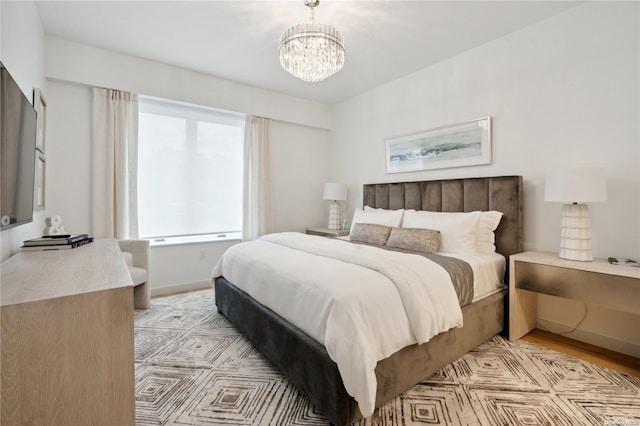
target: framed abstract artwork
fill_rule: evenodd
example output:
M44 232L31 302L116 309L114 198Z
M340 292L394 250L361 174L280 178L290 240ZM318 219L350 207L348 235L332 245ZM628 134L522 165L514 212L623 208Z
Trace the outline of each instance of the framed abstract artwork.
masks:
M491 117L482 118L452 125L440 127L409 135L385 139L386 148L385 153L385 173L394 173L479 165L491 164Z
M35 188L34 199L34 210L45 210L45 194L46 172L46 159L43 153L37 153L36 158Z
M36 149L41 152L45 153L46 122L46 113L47 103L41 90L36 87L33 92L33 106L36 111L37 115L37 130Z

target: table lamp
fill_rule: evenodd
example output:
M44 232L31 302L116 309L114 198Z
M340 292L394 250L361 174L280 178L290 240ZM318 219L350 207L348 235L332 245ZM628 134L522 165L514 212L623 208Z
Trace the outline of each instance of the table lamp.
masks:
M581 167L579 168L567 168L548 172L545 181L545 187L544 200L548 202L564 202L562 209L562 216L561 239L559 257L564 259L580 261L592 261L591 228L588 206L580 203L604 202L607 198L606 178L603 167Z
M341 220L340 205L339 201L343 201L347 200L347 185L336 183L325 183L324 188L324 200L328 200L332 201L330 205L329 220L328 229L334 230L338 230L342 228Z

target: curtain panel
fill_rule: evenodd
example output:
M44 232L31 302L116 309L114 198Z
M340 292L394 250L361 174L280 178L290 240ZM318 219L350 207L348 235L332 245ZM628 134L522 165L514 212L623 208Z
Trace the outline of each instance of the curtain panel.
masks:
M92 197L92 231L95 238L137 239L138 235L137 214L137 172L138 98L136 94L109 89L93 88L92 136L92 173L91 177Z
M242 237L243 241L256 239L260 236L274 231L273 197L270 167L270 119L247 115L245 123L244 158L243 207L243 226Z

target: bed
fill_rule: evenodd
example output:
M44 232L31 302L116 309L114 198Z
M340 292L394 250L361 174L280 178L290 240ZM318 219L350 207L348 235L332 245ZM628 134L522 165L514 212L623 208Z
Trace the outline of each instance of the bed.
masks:
M346 390L338 367L322 344L236 286L224 276L213 276L217 308L301 391L309 398L317 410L325 414L332 424L347 425L362 417L358 403ZM363 188L363 205L379 209L407 209L443 212L500 211L503 215L495 232L495 250L506 258L521 251L522 207L522 178L518 176L494 177L377 184L366 184ZM409 345L380 360L375 366L375 407L378 407L431 375L485 341L504 330L507 322L506 287L498 291L464 306L461 311L464 326L438 334L426 343ZM504 283L509 275L505 270Z

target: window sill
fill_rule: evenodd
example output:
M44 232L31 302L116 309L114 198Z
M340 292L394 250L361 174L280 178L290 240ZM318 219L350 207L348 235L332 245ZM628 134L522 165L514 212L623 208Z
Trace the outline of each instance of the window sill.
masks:
M183 236L173 237L155 238L149 239L150 243L150 246L154 247L159 246L164 246L179 245L205 243L218 242L240 241L242 237L240 232L230 232L232 233L218 234L213 234L193 236Z

